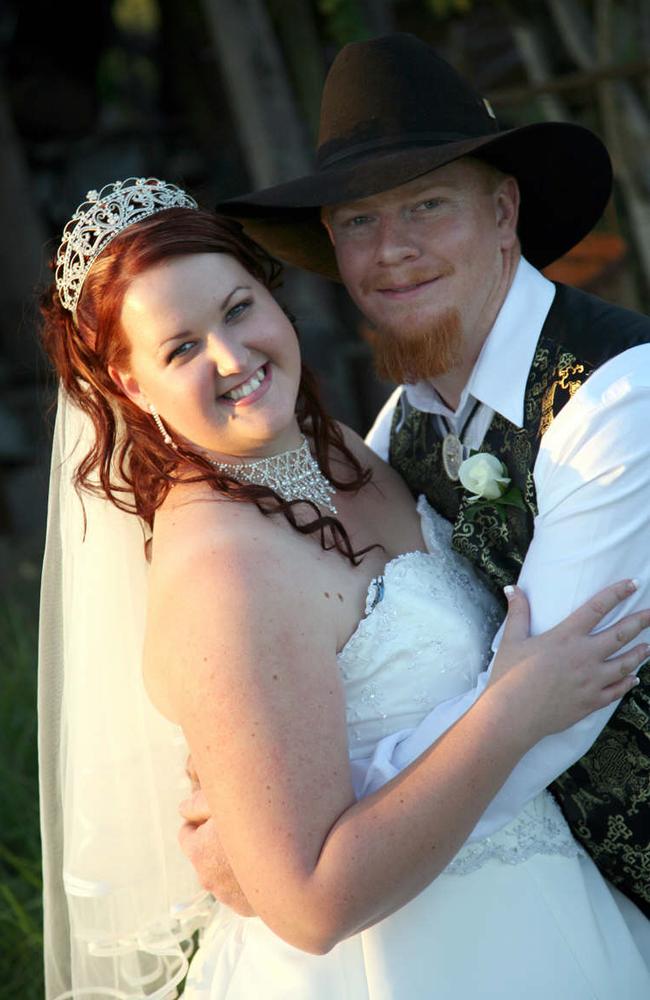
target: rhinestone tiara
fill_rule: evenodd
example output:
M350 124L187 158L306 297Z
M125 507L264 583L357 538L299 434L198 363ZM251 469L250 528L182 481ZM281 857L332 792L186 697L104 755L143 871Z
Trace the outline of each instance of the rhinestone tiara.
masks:
M62 306L74 313L87 275L96 258L117 235L129 226L163 210L175 207L198 209L197 202L178 186L155 178L130 177L125 180L107 184L98 191L90 190L65 227L56 258L55 281Z

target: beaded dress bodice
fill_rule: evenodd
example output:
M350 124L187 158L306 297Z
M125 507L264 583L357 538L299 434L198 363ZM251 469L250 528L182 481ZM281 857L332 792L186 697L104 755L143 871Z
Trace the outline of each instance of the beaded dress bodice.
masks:
M435 512L422 496L418 505L427 552L409 552L388 562L382 575L371 582L368 590L365 616L339 654L338 661L346 691L348 737L351 759L371 756L377 742L386 735L415 727L435 705L459 695L474 686L479 673L486 668L491 657L491 641L504 615L497 600L480 581L471 564L451 548L451 524ZM548 793L541 794L513 822L492 837L463 848L447 870L456 873L471 871L493 857L512 863L524 860L532 853L578 854L578 849L556 804Z
M503 617L499 603L478 579L469 562L450 548L451 525L431 508L423 496L417 504L427 551L408 552L390 561L368 588L365 616L337 658L346 690L348 732L351 758L368 756L380 738L401 729L413 727L439 702L453 697L473 686L479 673L489 664L491 641Z

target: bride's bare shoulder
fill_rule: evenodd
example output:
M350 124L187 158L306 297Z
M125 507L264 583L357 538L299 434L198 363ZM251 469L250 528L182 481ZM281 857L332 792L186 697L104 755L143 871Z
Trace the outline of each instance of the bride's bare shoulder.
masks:
M338 426L342 433L345 444L363 467L371 470L373 484L392 502L398 499L405 503L412 504L412 498L401 476L386 462L372 450L358 433L339 421Z
M218 568L220 580L227 579L229 570L236 564L240 569L253 558L259 562L263 554L266 559L271 559L282 547L273 519L264 517L253 504L232 501L222 497L204 483L177 485L170 493L156 515L154 525L151 566L154 579L159 576L178 580L190 575L194 580L203 572L211 573Z
M172 721L178 721L186 676L201 678L213 663L223 672L264 640L279 645L300 641L306 650L305 622L310 622L309 642L334 651L337 643L336 622L323 613L321 592L315 582L319 573L319 550L287 525L283 516L263 516L253 504L225 501L212 491L183 489L156 513L149 578L147 623L144 658L145 683L153 704ZM260 649L259 664L266 662Z

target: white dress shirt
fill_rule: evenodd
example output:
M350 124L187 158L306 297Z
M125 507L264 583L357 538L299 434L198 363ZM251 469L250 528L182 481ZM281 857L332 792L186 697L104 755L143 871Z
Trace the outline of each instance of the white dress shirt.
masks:
M604 626L639 607L650 607L650 345L637 346L618 355L596 370L562 409L543 437L533 471L539 511L519 582L531 605L531 630L535 635L553 626L601 588L623 578L637 578L639 590L604 621ZM554 296L554 286L522 259L509 292L473 370L455 414L450 413L431 385L424 383L406 387L409 404L446 418L458 428L476 398L483 404L468 430L465 442L475 449L481 444L495 410L521 428L526 383L540 332ZM616 705L596 712L564 732L545 738L524 756L479 821L469 839L487 837L514 818L526 803L587 751L612 714ZM371 760L353 762L355 785L360 795L374 791L406 767L467 711L486 687L491 667L479 678L476 688L435 708L417 728L389 736L378 744ZM392 413L401 393L400 387L385 404L366 440L379 455L387 460ZM492 647L497 650L501 632L497 634Z

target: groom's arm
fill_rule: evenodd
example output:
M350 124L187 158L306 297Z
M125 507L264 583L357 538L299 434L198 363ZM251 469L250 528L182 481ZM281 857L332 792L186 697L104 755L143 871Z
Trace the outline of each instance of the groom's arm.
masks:
M604 585L626 577L639 578L640 586L633 599L616 611L616 618L650 602L650 349L644 346L626 352L595 373L558 415L543 440L534 472L539 509L533 538L519 581L530 600L534 634L548 629ZM472 839L488 836L513 818L524 804L585 753L612 714L615 706L594 714L563 733L546 738L525 756L493 801L472 834ZM409 764L470 708L487 683L489 672L480 676L477 687L454 700L441 704L414 730L380 742L371 760L354 762L355 783L360 795L375 790Z

